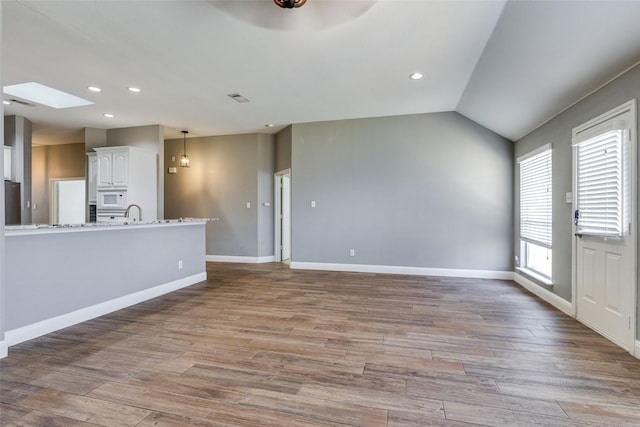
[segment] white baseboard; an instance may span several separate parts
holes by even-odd
[[[8,346],[7,341],[3,341],[0,341],[0,359],[7,357],[8,353]]]
[[[295,269],[353,272],[370,273],[397,274],[448,277],[471,278],[513,280],[513,272],[509,271],[474,270],[460,269],[425,268],[419,267],[392,266],[374,265],[350,264],[315,263],[311,262],[291,262],[290,268]]]
[[[131,306],[168,293],[203,281],[207,278],[206,272],[202,272],[194,275],[170,282],[148,289],[140,291],[55,317],[11,330],[5,332],[6,345],[10,346],[18,344],[76,324]]]
[[[574,313],[572,303],[564,299],[536,284],[532,281],[516,272],[515,271],[513,279],[514,281],[532,293],[555,307],[569,316],[574,318]]]
[[[559,310],[571,317],[575,317],[572,303],[565,300],[531,281],[527,278],[515,272],[514,275],[514,281],[521,285],[530,292],[552,305]],[[616,343],[615,339],[607,336],[608,335],[596,327],[586,322],[582,319],[576,319],[591,329],[625,349],[626,347]],[[629,352],[638,359],[640,359],[640,340],[635,340],[634,348]]]
[[[206,255],[206,261],[213,262],[239,263],[250,263],[254,264],[275,262],[275,256],[259,257],[235,256],[209,255]]]

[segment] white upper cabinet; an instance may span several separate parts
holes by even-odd
[[[128,185],[129,179],[129,150],[123,151],[117,151],[112,153],[112,172],[111,176],[112,180],[112,185],[115,187],[124,187]]]
[[[97,179],[96,183],[97,187],[110,187],[112,182],[112,153],[108,152],[104,153],[97,153]]]
[[[94,150],[97,152],[97,179],[96,186],[99,188],[126,187],[128,185],[129,167],[129,157],[130,147],[119,147],[117,148],[98,148]]]

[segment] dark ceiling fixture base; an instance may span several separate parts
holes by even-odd
[[[274,0],[274,3],[278,6],[282,8],[292,9],[293,8],[298,8],[302,6],[306,3],[307,0]]]

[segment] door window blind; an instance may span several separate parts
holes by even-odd
[[[623,231],[623,219],[622,144],[626,131],[622,130],[611,130],[576,144],[577,156],[577,178],[577,233],[585,235],[620,237]]]
[[[519,161],[520,171],[520,239],[551,249],[552,245],[552,151],[549,145],[544,150]]]

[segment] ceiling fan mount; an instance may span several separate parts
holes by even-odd
[[[282,8],[292,9],[293,8],[298,8],[302,6],[306,3],[307,0],[274,0],[274,3],[278,6]]]

